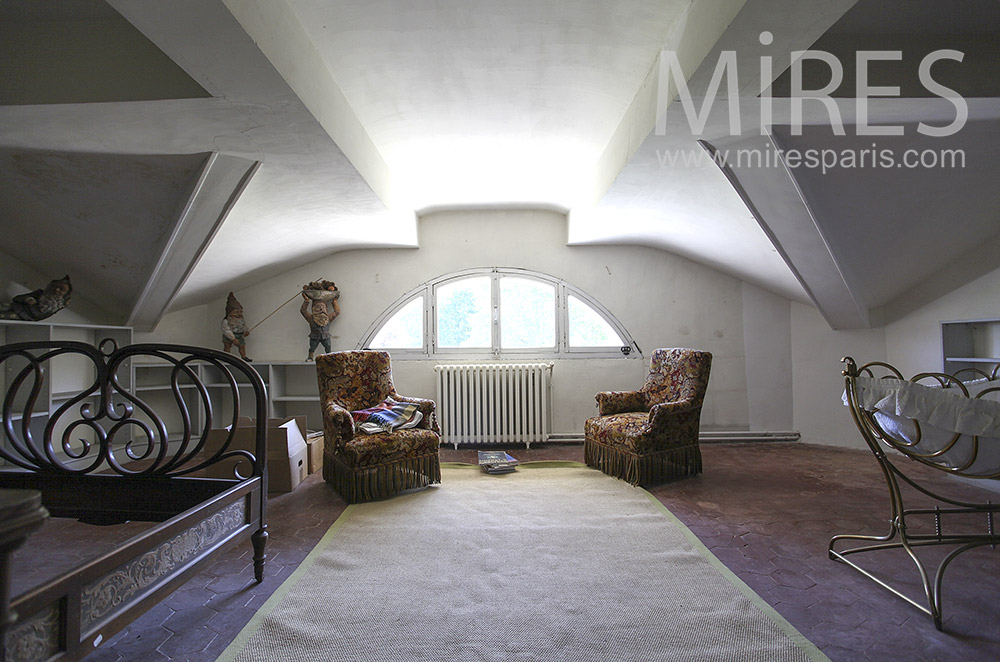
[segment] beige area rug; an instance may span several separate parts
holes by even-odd
[[[350,505],[310,555],[256,615],[221,657],[221,661],[261,661],[378,660],[405,662],[436,660],[708,661],[773,662],[828,659],[716,559],[694,536],[649,493],[575,462],[523,463],[514,474],[488,475],[471,465],[446,464],[441,485],[378,502]]]

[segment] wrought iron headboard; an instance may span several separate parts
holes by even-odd
[[[75,341],[39,341],[0,346],[0,367],[7,379],[2,405],[3,436],[0,440],[0,458],[21,470],[51,474],[114,473],[124,477],[185,476],[219,462],[236,459],[232,477],[239,479],[265,475],[267,408],[265,384],[251,365],[229,353],[201,347],[164,344],[137,344],[119,347],[110,339],[97,346]],[[169,380],[158,393],[170,395],[155,407],[145,400],[133,380],[135,364],[148,361],[169,369]],[[52,386],[53,362],[86,362],[93,370],[77,369],[90,383],[59,395],[56,405],[49,396]],[[255,452],[232,447],[240,416],[252,416],[255,422]],[[224,441],[216,449],[205,450],[210,431],[229,428]],[[164,420],[165,406],[179,426],[172,439]],[[249,389],[251,397],[241,397],[240,388]],[[245,400],[252,400],[250,408],[241,407]],[[207,383],[205,377],[209,370],[213,379]]]

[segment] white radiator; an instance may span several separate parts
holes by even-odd
[[[528,448],[532,442],[545,442],[550,430],[550,380],[553,363],[499,363],[493,364],[437,365],[437,401],[443,442],[452,444],[457,448],[459,444],[487,444],[524,443]]]

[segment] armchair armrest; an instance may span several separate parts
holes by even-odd
[[[672,416],[692,410],[700,406],[700,404],[695,402],[695,398],[684,398],[686,399],[669,402],[666,402],[653,405],[650,409],[648,424],[651,428],[655,428],[664,425]]]
[[[436,418],[436,404],[433,400],[421,398],[404,396],[395,393],[391,395],[397,401],[410,403],[418,405],[419,410],[422,415],[422,421],[416,426],[419,428],[428,429],[440,435],[441,431]]]
[[[597,393],[595,397],[598,405],[599,415],[603,416],[626,412],[647,411],[647,403],[646,394],[641,391],[608,391]]]
[[[327,445],[334,448],[342,448],[346,442],[352,439],[355,433],[354,421],[350,411],[342,407],[334,401],[325,401],[323,405],[324,440]]]

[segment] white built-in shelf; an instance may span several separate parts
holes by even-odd
[[[965,368],[1000,363],[1000,322],[1000,318],[983,318],[965,320],[941,322],[943,362],[944,372],[952,373]]]
[[[314,363],[301,361],[272,361],[256,360],[249,365],[260,375],[267,389],[267,409],[269,416],[279,418],[296,415],[307,415],[307,426],[318,428],[322,422],[320,411],[318,390]],[[151,398],[158,397],[157,391],[169,393],[170,387],[170,364],[163,362],[144,362],[135,364],[136,382],[141,385],[136,388]],[[213,408],[219,411],[220,404],[217,400],[220,393],[228,393],[230,385],[213,365],[202,364],[197,367],[199,376],[208,390]],[[234,375],[242,395],[247,395],[252,386],[242,375]],[[192,389],[194,384],[182,384],[181,389]]]
[[[946,357],[945,360],[951,362],[980,363],[986,363],[991,364],[996,363],[1000,363],[1000,357]]]
[[[204,385],[208,388],[230,388],[230,384],[226,382],[213,382],[211,383],[207,383]],[[252,384],[245,382],[241,382],[237,381],[237,388],[252,388]]]
[[[167,391],[172,390],[173,386],[169,384],[149,384],[145,385],[136,386],[134,390],[137,392],[154,391]],[[194,389],[196,385],[188,383],[182,383],[177,385],[179,389],[183,390],[188,389]]]
[[[43,419],[47,419],[49,415],[49,411],[34,411],[32,414],[33,418]],[[19,412],[13,412],[11,415],[11,421],[19,421],[23,419],[24,415]],[[0,418],[0,423],[1,425],[4,419]]]
[[[63,400],[78,396],[83,389],[81,389],[62,391],[53,391],[51,394],[51,400]],[[99,396],[99,392],[95,392],[88,397],[95,397]]]

